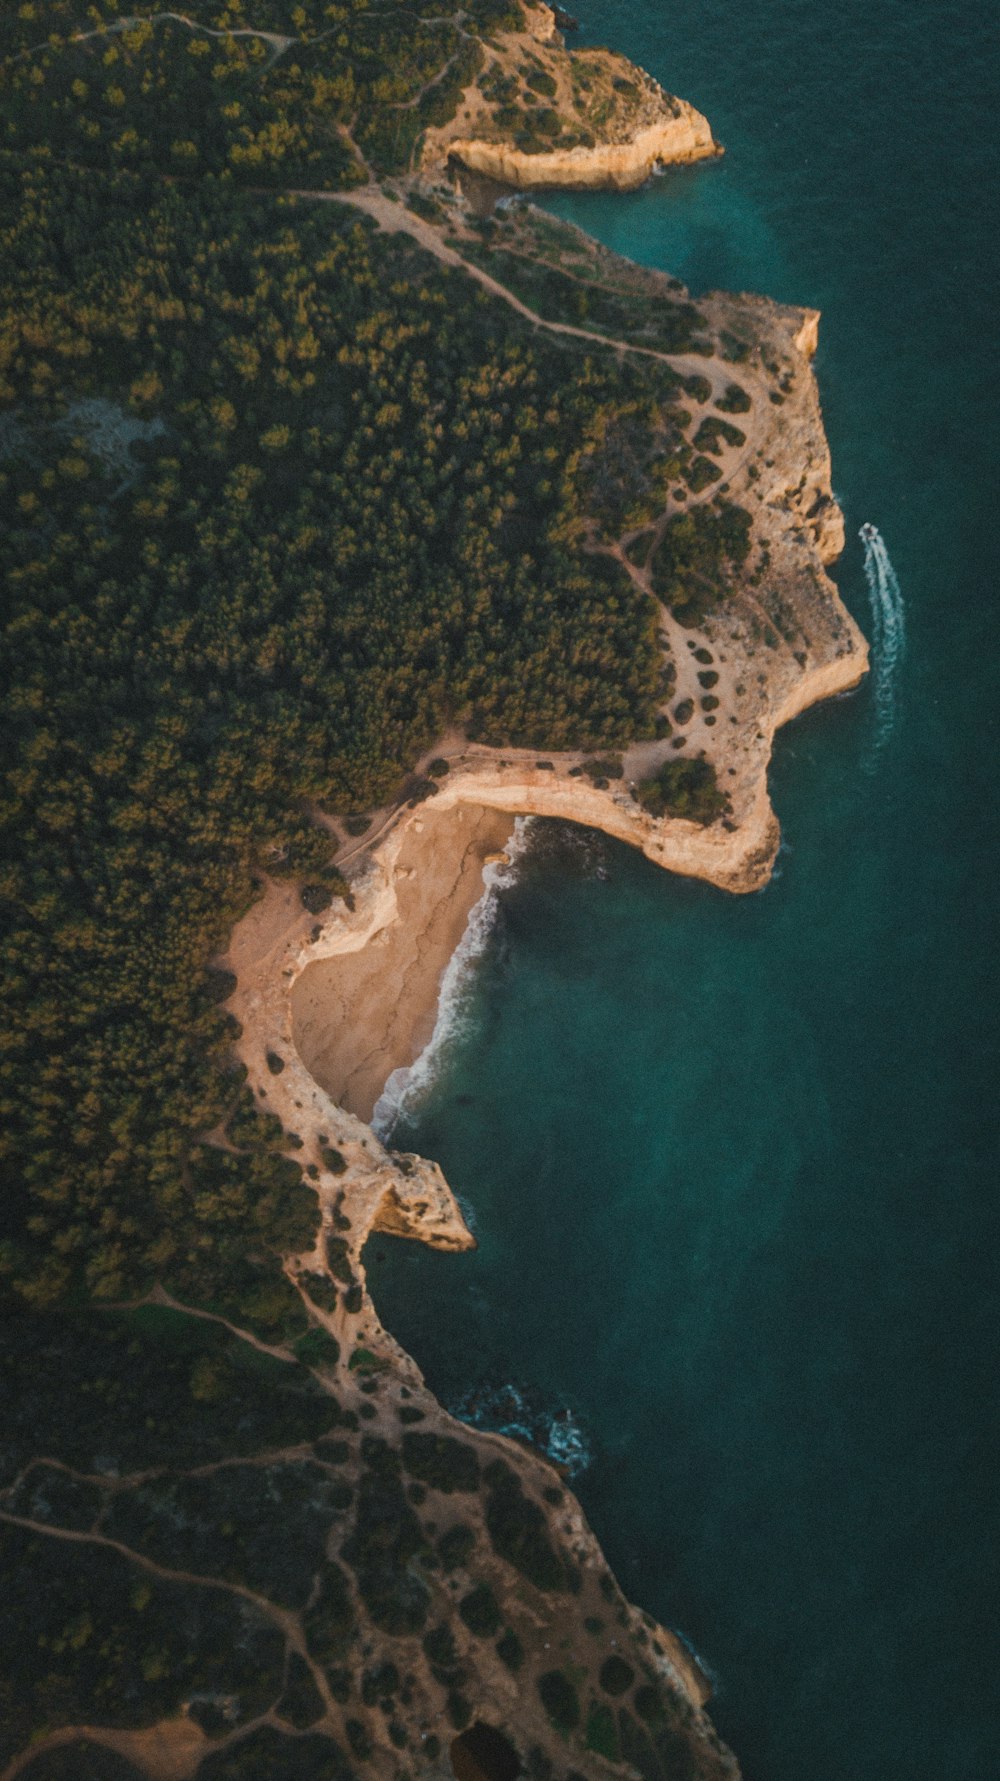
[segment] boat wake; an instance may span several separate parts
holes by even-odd
[[[896,726],[898,678],[905,651],[905,608],[898,580],[883,539],[874,524],[866,523],[859,530],[865,553],[864,563],[873,623],[873,677],[875,712],[875,743],[866,765],[869,771],[874,771],[879,756]]]
[[[517,866],[527,844],[533,818],[519,816],[501,862],[485,866],[483,875],[486,889],[471,911],[464,936],[441,976],[436,1022],[430,1040],[413,1064],[392,1071],[375,1106],[370,1123],[381,1141],[388,1142],[401,1118],[410,1116],[430,1089],[450,1049],[464,1034],[472,1008],[474,967],[486,949],[497,918],[499,892],[514,882]]]

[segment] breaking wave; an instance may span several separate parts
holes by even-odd
[[[413,1064],[392,1071],[374,1108],[371,1123],[374,1132],[385,1143],[402,1117],[412,1115],[439,1072],[448,1050],[464,1033],[471,1009],[474,967],[486,949],[495,924],[499,906],[499,892],[513,884],[519,862],[527,846],[533,818],[518,817],[503,860],[484,868],[485,890],[470,912],[465,933],[442,974],[435,1025],[427,1045]]]
[[[898,580],[883,539],[875,526],[867,523],[859,529],[865,552],[864,566],[872,615],[873,633],[873,677],[875,712],[875,743],[867,765],[872,771],[882,750],[896,725],[898,676],[905,652],[905,608]]]
[[[452,1415],[474,1427],[526,1441],[561,1467],[570,1479],[578,1477],[590,1464],[592,1452],[586,1433],[571,1409],[563,1404],[553,1405],[537,1387],[486,1383],[470,1389],[447,1407]]]

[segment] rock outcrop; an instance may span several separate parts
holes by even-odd
[[[659,166],[689,162],[720,154],[706,119],[685,101],[674,101],[679,111],[667,113],[659,120],[646,124],[625,140],[528,153],[502,142],[458,138],[449,143],[449,155],[470,170],[507,185],[525,190],[542,188],[631,190],[643,184]]]

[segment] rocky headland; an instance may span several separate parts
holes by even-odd
[[[525,29],[493,38],[485,71],[466,92],[453,119],[427,133],[420,162],[429,176],[449,161],[521,191],[541,187],[635,189],[659,166],[693,161],[721,153],[707,120],[689,102],[666,93],[652,77],[611,50],[567,51],[552,8],[541,5],[524,7]]]
[[[54,1663],[75,1664],[87,1684],[66,1705],[55,1670],[3,1749],[2,1780],[61,1781],[72,1774],[173,1781],[457,1777],[459,1781],[735,1780],[739,1769],[705,1713],[708,1685],[681,1638],[626,1601],[558,1467],[527,1445],[453,1422],[381,1321],[367,1289],[363,1251],[372,1232],[407,1237],[453,1253],[475,1247],[453,1188],[433,1161],[393,1150],[369,1123],[386,1078],[415,1060],[432,1029],[441,976],[517,816],[552,818],[601,829],[667,870],[745,894],[768,882],[780,839],[766,779],[776,731],[815,702],[850,690],[866,672],[867,647],[826,571],[844,544],[814,376],[817,312],[719,292],[694,302],[674,279],[630,265],[524,203],[478,219],[453,183],[458,167],[516,186],[638,186],[656,166],[719,153],[706,119],[611,51],[567,51],[548,6],[530,6],[519,28],[474,34],[456,14],[456,53],[413,99],[424,105],[468,38],[475,69],[447,120],[418,131],[408,171],[375,171],[345,123],[337,140],[349,172],[295,198],[354,206],[366,229],[402,241],[414,290],[424,266],[470,282],[556,343],[572,378],[598,356],[618,380],[588,434],[552,446],[574,495],[566,543],[641,601],[657,701],[612,750],[482,745],[471,726],[437,737],[389,803],[353,823],[315,807],[330,847],[325,880],[270,876],[215,963],[230,973],[223,1061],[240,1108],[198,1139],[214,1171],[210,1196],[182,1163],[170,1211],[192,1252],[216,1242],[200,1221],[210,1199],[245,1228],[240,1182],[252,1144],[267,1155],[267,1201],[312,1187],[322,1216],[315,1240],[291,1254],[262,1237],[235,1258],[224,1298],[182,1303],[160,1284],[116,1309],[134,1320],[120,1338],[100,1310],[85,1325],[28,1339],[21,1362],[32,1415],[10,1425],[1,1528],[12,1578],[27,1579],[18,1625],[35,1625],[37,1602],[54,1602]],[[619,366],[649,368],[649,390],[618,400]],[[122,28],[123,45],[138,56],[150,35]],[[82,1582],[61,1562],[74,1541]],[[287,427],[262,435],[278,451]]]
[[[314,1322],[335,1340],[341,1359],[329,1382],[369,1418],[369,1432],[397,1447],[400,1419],[439,1439],[443,1455],[459,1440],[476,1481],[462,1498],[462,1522],[477,1563],[458,1588],[486,1591],[514,1640],[476,1637],[453,1614],[453,1575],[423,1577],[458,1647],[462,1695],[475,1703],[476,1723],[503,1730],[520,1758],[548,1775],[567,1739],[575,1772],[595,1777],[654,1764],[662,1775],[733,1776],[738,1772],[703,1712],[707,1686],[680,1640],[625,1604],[571,1495],[546,1460],[513,1442],[453,1424],[427,1391],[417,1367],[382,1326],[365,1286],[364,1243],[377,1231],[456,1251],[475,1246],[451,1187],[436,1164],[381,1143],[367,1120],[390,1071],[412,1063],[429,1035],[440,977],[516,815],[535,815],[588,825],[638,848],[657,865],[744,894],[768,880],[780,840],[766,776],[776,730],[817,701],[848,691],[865,674],[868,649],[825,570],[844,543],[812,369],[819,316],[756,298],[715,295],[699,303],[700,348],[671,356],[686,385],[689,427],[712,452],[728,499],[750,513],[750,547],[719,598],[684,609],[657,591],[657,549],[678,515],[695,511],[701,496],[672,475],[654,512],[610,541],[595,530],[591,547],[615,554],[655,603],[665,669],[658,737],[637,739],[614,760],[517,748],[487,749],[451,734],[420,762],[398,806],[373,813],[368,837],[342,840],[337,859],[350,890],[318,919],[303,909],[294,884],[272,882],[237,930],[224,962],[238,980],[229,1008],[242,1028],[237,1048],[256,1102],[296,1135],[296,1155],[319,1195],[324,1225],[316,1247],[286,1264]],[[641,340],[650,305],[680,302],[675,282],[625,266],[580,236],[521,210],[502,226],[501,243],[635,299],[633,349],[665,356]],[[708,761],[722,801],[697,819],[650,807],[649,788],[664,767],[681,759]],[[529,1509],[540,1542],[577,1581],[549,1587],[547,1561],[531,1576],[498,1534],[498,1490]],[[417,1739],[440,1720],[425,1653],[414,1638],[406,1651],[411,1699],[398,1718]],[[434,248],[430,224],[392,217],[375,197],[359,199],[383,226],[401,226]],[[449,1495],[431,1498],[435,1531],[454,1518]],[[620,1673],[637,1712],[607,1686]],[[602,336],[567,324],[550,324],[594,342]]]

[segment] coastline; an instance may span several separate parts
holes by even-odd
[[[414,1063],[431,1038],[443,973],[465,934],[469,915],[483,891],[483,868],[489,857],[502,851],[510,836],[514,821],[501,811],[457,806],[444,810],[422,806],[406,826],[394,871],[398,912],[361,950],[310,962],[295,981],[291,994],[293,1042],[305,1066],[336,1103],[368,1123],[390,1073]]]

